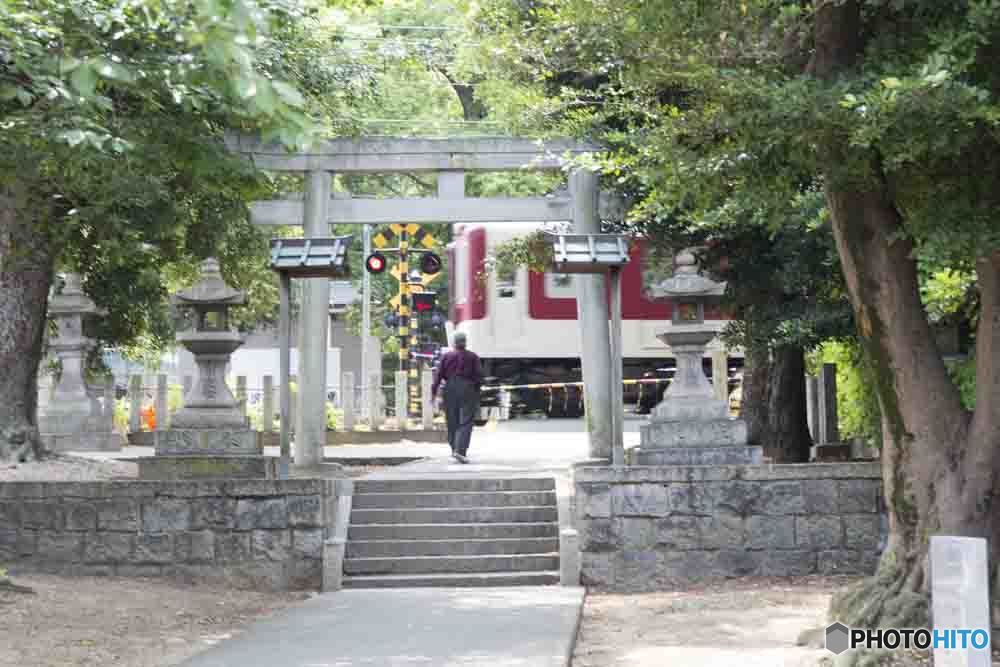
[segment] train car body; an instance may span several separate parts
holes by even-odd
[[[511,385],[575,382],[581,380],[580,365],[581,335],[577,315],[575,276],[532,272],[523,267],[507,275],[484,274],[484,263],[497,246],[540,229],[540,224],[502,224],[459,225],[449,246],[450,278],[450,319],[455,331],[467,334],[469,345],[484,361],[485,373],[498,383]],[[650,298],[648,288],[661,277],[649,269],[644,244],[640,241],[633,248],[629,264],[623,270],[621,281],[623,368],[624,379],[654,378],[667,379],[672,375],[673,363],[671,350],[656,336],[671,328],[672,304],[667,300]],[[520,391],[515,399],[515,411],[544,411],[553,416],[564,414],[570,417],[583,411],[578,391]],[[721,308],[707,308],[706,325],[721,332],[727,322]],[[626,402],[638,402],[642,398],[638,384],[626,388]],[[706,351],[706,371],[711,372],[710,354],[723,345],[717,338]],[[742,354],[728,351],[731,366],[742,366]]]

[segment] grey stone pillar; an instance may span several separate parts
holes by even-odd
[[[822,366],[818,380],[819,428],[821,434],[822,444],[834,444],[840,442],[838,420],[836,369],[836,364],[829,363]]]
[[[408,418],[408,388],[407,383],[408,379],[406,371],[397,371],[395,374],[395,395],[396,415],[398,426],[401,430],[405,430],[408,426],[407,422]]]
[[[247,415],[247,401],[248,397],[247,380],[247,376],[237,376],[236,381],[236,398],[240,403],[239,407],[240,413],[245,419]]]
[[[295,434],[295,465],[310,467],[321,463],[326,439],[327,356],[329,344],[329,316],[330,280],[325,278],[302,279],[302,301],[300,310],[298,340],[298,372],[299,380]],[[303,224],[305,237],[329,237],[328,206],[331,194],[331,174],[320,170],[307,173]]]
[[[610,336],[608,320],[607,278],[602,275],[577,275],[574,279],[577,285],[577,298],[581,343],[581,361],[584,386],[585,409],[589,440],[589,452],[592,457],[612,459],[612,422]],[[588,234],[600,233],[600,221],[598,217],[598,176],[594,171],[580,169],[570,174],[569,184],[572,201],[574,232]]]
[[[423,428],[428,430],[433,428],[434,414],[433,401],[431,397],[431,388],[433,381],[433,371],[429,369],[424,369],[421,374],[421,379],[422,423]]]
[[[712,353],[712,376],[714,395],[716,399],[727,401],[727,406],[729,401],[728,380],[728,359],[726,350],[717,350]]]
[[[157,375],[156,385],[155,402],[154,406],[155,410],[155,430],[160,431],[167,430],[169,426],[168,391],[168,379],[166,373]]]
[[[192,389],[194,380],[192,375],[184,375],[182,383],[183,393],[185,398]]]
[[[109,424],[109,430],[113,430],[113,425],[116,399],[114,379],[112,376],[105,379],[103,390],[103,416],[107,424]]]
[[[353,372],[342,372],[341,393],[341,406],[343,414],[343,419],[342,428],[347,431],[353,431],[355,424],[355,380]]]
[[[262,431],[266,433],[273,433],[274,393],[273,378],[270,374],[262,377],[263,389],[261,415],[261,423]]]
[[[818,378],[811,375],[806,375],[806,394],[807,422],[809,431],[815,445],[822,445],[819,425],[819,401]]]
[[[383,397],[381,383],[381,373],[372,373],[369,377],[369,388],[368,392],[369,414],[370,424],[372,429],[377,429],[382,425],[384,416],[382,407]]]
[[[129,394],[129,405],[130,409],[129,416],[129,431],[132,433],[137,433],[141,431],[141,415],[143,391],[142,382],[143,379],[141,375],[132,375],[130,378],[128,394]]]

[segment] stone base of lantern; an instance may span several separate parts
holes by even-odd
[[[228,456],[192,455],[190,456],[156,456],[136,459],[139,466],[139,478],[145,480],[169,481],[174,480],[274,479],[278,477],[278,458],[265,456]]]
[[[155,455],[160,456],[260,456],[263,452],[261,438],[257,432],[245,429],[192,429],[172,428],[156,433],[155,441]]]
[[[655,420],[640,426],[640,447],[644,449],[657,448],[686,447],[690,448],[746,445],[747,439],[747,426],[743,420],[727,418],[701,421],[691,421]]]
[[[41,440],[47,450],[54,452],[89,451],[99,451],[103,452],[120,451],[123,445],[123,439],[120,434],[112,432],[84,432],[74,433],[41,433]]]
[[[719,446],[717,447],[689,447],[639,448],[632,450],[630,464],[635,465],[671,465],[686,466],[709,465],[755,465],[763,462],[763,452],[760,446]]]
[[[42,442],[49,451],[56,452],[79,451],[119,451],[123,445],[122,435],[108,429],[106,420],[100,417],[86,417],[78,415],[45,415],[39,417],[39,431]]]

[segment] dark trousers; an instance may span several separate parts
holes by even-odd
[[[479,408],[479,393],[476,386],[463,378],[449,378],[444,388],[444,402],[449,444],[453,452],[463,455],[467,454],[475,418]]]

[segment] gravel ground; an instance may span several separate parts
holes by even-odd
[[[0,588],[0,664],[21,667],[165,667],[177,665],[188,658],[239,632],[255,619],[271,614],[305,598],[307,594],[266,594],[203,586],[193,587],[153,580],[79,577],[68,578],[46,575],[26,575],[15,578],[15,584],[32,587],[37,594],[6,593]]]
[[[121,479],[135,479],[138,474],[138,464],[119,461],[105,461],[65,455],[51,455],[43,460],[17,464],[0,464],[0,482],[9,481],[91,481]]]
[[[803,630],[825,627],[828,604],[832,593],[854,580],[849,578],[811,577],[791,580],[758,578],[735,580],[711,585],[695,586],[679,591],[630,595],[600,594],[588,595],[573,661],[573,667],[662,667],[667,664],[689,667],[815,667],[828,653],[822,648],[796,645]]]

